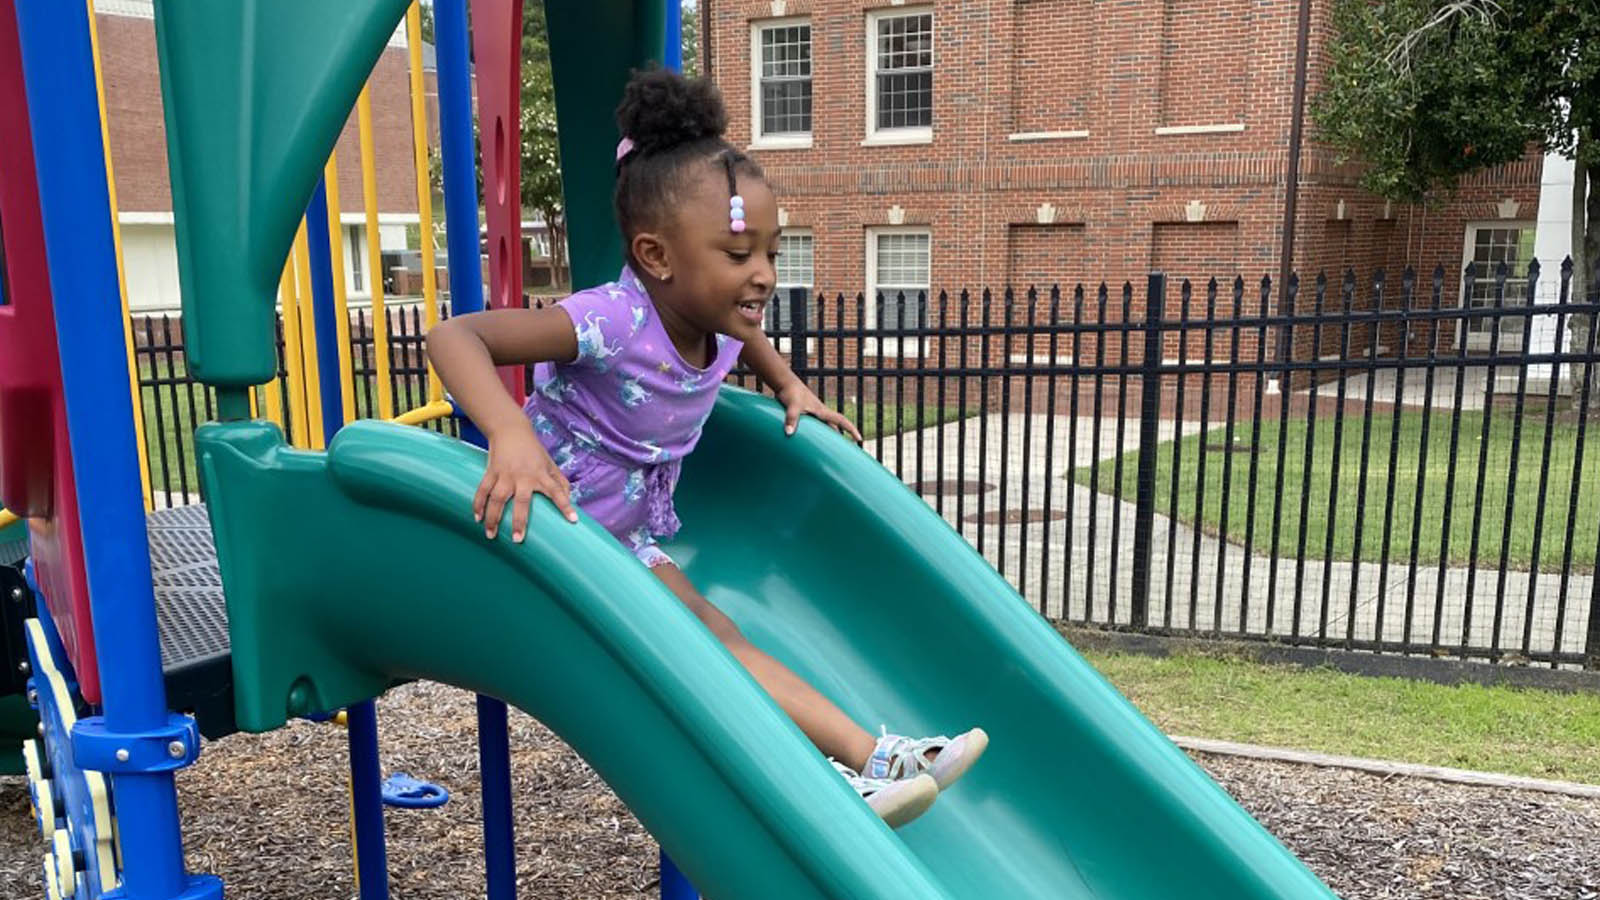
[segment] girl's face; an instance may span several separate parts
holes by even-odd
[[[641,233],[633,238],[634,255],[651,280],[651,296],[687,325],[703,332],[725,334],[738,339],[754,338],[762,328],[766,306],[775,288],[775,262],[779,241],[775,196],[763,178],[739,177],[737,186],[744,201],[746,230],[737,234],[730,229],[728,181],[720,165],[707,165],[672,217],[668,227],[657,233]]]

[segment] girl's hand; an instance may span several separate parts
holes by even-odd
[[[778,399],[784,405],[786,412],[785,433],[791,435],[795,432],[801,415],[811,415],[860,443],[863,439],[859,431],[847,417],[823,403],[802,381],[796,380],[778,392]]]
[[[487,469],[473,499],[474,519],[484,523],[486,537],[493,539],[496,535],[507,501],[512,503],[512,539],[519,544],[525,538],[533,494],[542,494],[550,499],[570,522],[578,522],[578,516],[570,500],[570,485],[532,430],[531,424],[524,422],[520,427],[514,427],[489,438]]]

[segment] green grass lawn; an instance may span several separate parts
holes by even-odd
[[[884,403],[882,414],[884,435],[892,435],[916,431],[919,423],[918,408],[914,405],[897,406],[891,403]],[[845,401],[843,413],[854,422],[858,422],[858,426],[865,440],[874,440],[879,435],[878,426],[879,409],[876,403],[864,403],[859,410],[853,401]],[[976,408],[964,410],[958,407],[927,407],[921,411],[921,425],[925,428],[952,422],[975,414]]]
[[[1316,421],[1308,467],[1306,456],[1308,426],[1303,416],[1289,422],[1282,438],[1284,454],[1279,555],[1295,555],[1301,528],[1307,529],[1306,557],[1323,559],[1330,509],[1335,514],[1331,559],[1354,558],[1358,500],[1364,495],[1360,559],[1374,562],[1381,558],[1393,414],[1373,415],[1366,487],[1360,491],[1362,418],[1346,418],[1342,434],[1337,491],[1333,479],[1334,424],[1330,418]],[[1470,553],[1480,456],[1486,454],[1478,558],[1480,565],[1498,566],[1507,498],[1512,484],[1515,489],[1508,558],[1512,568],[1530,568],[1546,428],[1542,412],[1523,416],[1519,458],[1513,466],[1511,451],[1516,421],[1510,409],[1491,412],[1488,440],[1482,441],[1483,412],[1461,413],[1454,489],[1450,499],[1448,562],[1465,565]],[[1243,544],[1251,501],[1249,482],[1251,453],[1206,450],[1204,509],[1196,513],[1202,443],[1219,448],[1226,434],[1221,428],[1158,446],[1156,509],[1163,514],[1173,514],[1172,479],[1175,449],[1180,465],[1176,516],[1183,522]],[[1574,471],[1577,425],[1558,421],[1553,428],[1540,557],[1541,570],[1560,570]],[[1429,424],[1417,561],[1437,565],[1441,555],[1450,455],[1451,414],[1435,412]],[[1396,477],[1389,551],[1391,560],[1409,560],[1422,454],[1422,412],[1403,412],[1393,466]],[[1588,427],[1574,533],[1573,564],[1576,570],[1593,571],[1600,530],[1600,420]],[[1263,421],[1259,446],[1253,545],[1258,552],[1270,553],[1278,471],[1279,421]],[[1123,497],[1135,496],[1138,454],[1124,456]],[[1114,459],[1100,463],[1098,483],[1102,492],[1114,489]],[[1222,522],[1224,460],[1233,457],[1227,521]],[[1249,441],[1251,426],[1247,421],[1235,427],[1236,440]],[[1071,475],[1081,484],[1090,483],[1090,469],[1082,466]],[[1309,498],[1302,504],[1302,489],[1309,480]]]
[[[1170,734],[1282,746],[1314,751],[1600,784],[1600,695],[1560,693],[1508,687],[1452,686],[1196,655],[1160,658],[1089,651],[1084,656],[1155,723]]]

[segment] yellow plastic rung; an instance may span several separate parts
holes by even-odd
[[[433,401],[407,412],[390,420],[397,424],[406,425],[418,425],[448,417],[453,414],[453,406],[447,401]]]

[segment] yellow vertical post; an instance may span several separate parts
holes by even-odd
[[[322,449],[324,445],[324,428],[320,398],[320,383],[321,377],[316,349],[316,328],[308,249],[307,222],[302,218],[295,240],[295,261],[301,340],[300,353],[304,378],[308,423],[306,446],[315,449]]]
[[[332,275],[336,344],[339,349],[339,378],[343,411],[343,425],[356,419],[354,396],[348,302],[345,277],[345,262],[338,183],[337,153],[331,153],[325,168],[324,178],[327,196],[327,227]]]
[[[285,425],[282,413],[282,396],[278,379],[275,377],[258,387],[258,407],[256,411],[257,417],[261,415],[261,409],[265,409],[265,418],[282,429]]]
[[[357,106],[363,188],[363,202],[365,217],[372,306],[372,337],[374,349],[374,375],[376,383],[376,418],[389,419],[395,415],[390,377],[391,370],[382,265],[382,250],[379,230],[375,150],[372,132],[372,114],[369,88],[364,86],[359,96]]]
[[[302,339],[295,276],[296,265],[292,253],[286,260],[280,286],[281,305],[284,325],[284,355],[286,371],[291,440],[295,447],[310,447],[308,436],[310,428],[307,409],[303,362]]]
[[[431,193],[428,176],[428,143],[425,113],[425,94],[421,50],[422,44],[419,3],[413,2],[407,13],[407,39],[409,59],[413,135],[414,167],[416,177],[423,272],[425,326],[430,330],[438,322],[437,289],[432,231]],[[443,400],[442,387],[429,362],[427,369],[428,377],[428,398],[429,402]]]
[[[87,0],[89,28],[96,84],[107,186],[119,286],[129,381],[137,446],[141,464],[139,469],[144,502],[147,512],[154,508],[141,388],[128,299],[116,185],[109,134],[104,85],[93,0]]]

